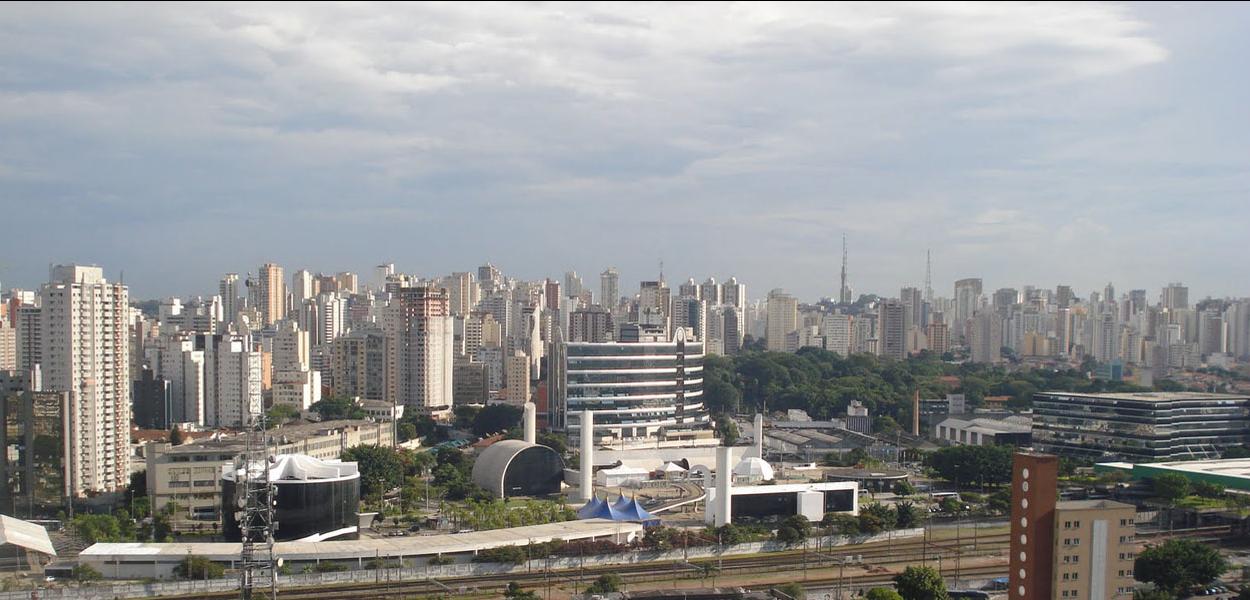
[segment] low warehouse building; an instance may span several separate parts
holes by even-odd
[[[564,471],[564,461],[557,452],[549,447],[518,440],[504,440],[493,444],[481,452],[475,462],[472,473],[473,482],[500,498],[519,496],[543,496],[559,493]]]

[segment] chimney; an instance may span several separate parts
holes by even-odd
[[[581,412],[580,427],[580,484],[581,502],[589,502],[593,496],[593,452],[594,448],[593,437],[593,412],[585,409]]]
[[[536,407],[534,403],[530,402],[525,402],[523,409],[523,438],[525,442],[532,444],[536,444]]]

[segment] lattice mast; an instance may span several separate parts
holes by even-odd
[[[245,451],[235,462],[237,519],[242,536],[240,583],[241,599],[246,600],[262,597],[277,600],[277,566],[274,554],[274,534],[277,524],[274,517],[275,488],[270,479],[270,470],[276,451],[268,442],[266,414],[262,413],[251,416],[245,435]],[[256,591],[266,589],[268,593],[257,597]]]

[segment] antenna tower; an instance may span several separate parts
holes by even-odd
[[[847,284],[847,245],[845,233],[842,237],[842,247],[843,251],[842,256],[841,276],[840,281],[839,302],[843,304],[851,304],[850,291]]]
[[[926,250],[926,264],[925,287],[925,301],[929,302],[933,302],[933,292],[931,284],[931,254],[930,250]]]
[[[277,524],[274,517],[275,487],[270,479],[270,469],[274,454],[268,442],[266,414],[262,413],[250,415],[246,433],[244,453],[235,461],[236,489],[236,504],[240,509],[236,514],[242,536],[240,587],[242,600],[253,600],[258,590],[269,590],[262,596],[270,600],[277,600],[277,561],[274,555],[274,534]]]

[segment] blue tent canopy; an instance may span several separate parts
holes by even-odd
[[[622,494],[614,504],[594,497],[578,510],[578,517],[582,519],[599,518],[620,521],[640,521],[646,524],[656,524],[660,520],[643,508],[636,498],[626,498]]]

